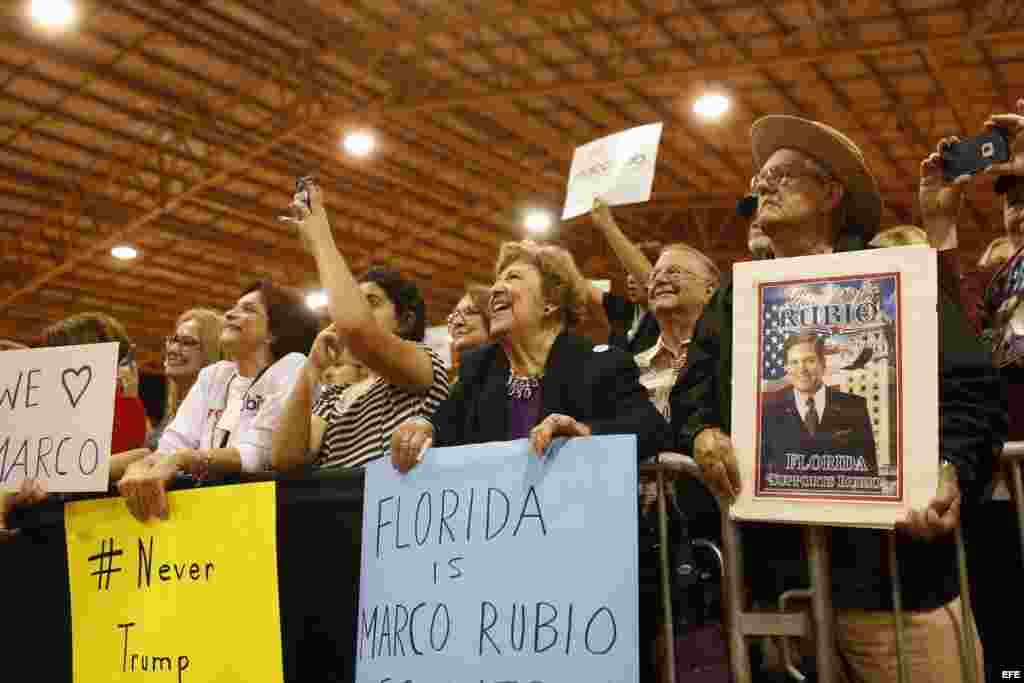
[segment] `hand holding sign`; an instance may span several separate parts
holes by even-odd
[[[663,125],[658,123],[637,127],[593,141],[576,149],[570,169],[565,208],[562,215],[563,221],[590,212],[596,197],[603,197],[607,204],[614,206],[643,202],[650,199],[658,147]]]
[[[7,525],[7,516],[17,507],[34,505],[42,502],[48,497],[45,488],[39,481],[27,479],[23,481],[21,489],[17,492],[0,492],[0,542],[7,540],[16,534],[17,530],[9,529]]]
[[[589,426],[579,422],[570,416],[559,414],[551,414],[530,431],[530,441],[534,454],[542,458],[555,437],[591,436],[591,430]]]
[[[432,445],[433,435],[433,427],[428,421],[422,418],[416,418],[405,421],[393,432],[391,440],[391,461],[395,468],[403,474],[409,472],[421,459],[426,450]]]
[[[169,509],[167,497],[167,486],[173,479],[178,469],[175,455],[155,453],[130,465],[116,486],[123,497],[132,515],[140,521],[145,522],[152,518],[167,520],[169,516]]]

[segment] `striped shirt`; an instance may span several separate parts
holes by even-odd
[[[400,424],[413,417],[421,416],[429,419],[448,394],[447,370],[441,356],[422,343],[419,347],[430,355],[433,373],[433,383],[426,393],[414,393],[390,384],[378,376],[347,387],[327,386],[313,407],[313,413],[324,419],[327,423],[315,465],[319,469],[358,467],[385,455],[389,451],[391,435]]]

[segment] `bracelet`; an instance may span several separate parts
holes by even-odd
[[[432,422],[428,418],[421,416],[415,416],[409,419],[405,422],[414,422],[426,425],[430,428],[432,433],[435,431]]]

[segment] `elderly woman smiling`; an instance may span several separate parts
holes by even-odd
[[[392,463],[403,473],[413,468],[424,448],[529,438],[535,454],[542,455],[553,438],[605,434],[636,433],[640,456],[654,455],[668,439],[667,424],[648,399],[638,380],[638,369],[629,354],[605,347],[594,348],[591,342],[570,332],[582,312],[588,287],[568,252],[558,247],[527,241],[502,245],[496,268],[496,281],[490,290],[491,342],[463,356],[459,381],[430,421],[420,418],[407,421],[392,435]]]
[[[447,326],[452,342],[452,350],[456,353],[461,354],[483,345],[489,340],[490,318],[489,304],[490,292],[488,288],[477,285],[467,287],[466,293],[447,318]]]

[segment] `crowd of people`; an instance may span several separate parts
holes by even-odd
[[[327,297],[330,324],[323,330],[295,292],[265,280],[246,289],[227,313],[195,308],[182,314],[166,339],[167,408],[163,419],[148,430],[132,377],[121,378],[113,427],[111,485],[138,519],[169,518],[168,489],[177,482],[240,481],[283,473],[359,467],[384,456],[404,474],[429,457],[430,448],[526,438],[538,458],[556,438],[635,433],[640,462],[695,463],[701,481],[680,480],[667,491],[689,523],[715,534],[721,510],[754,483],[741,474],[731,439],[734,372],[734,331],[732,279],[707,255],[687,243],[637,243],[624,235],[607,204],[597,199],[590,220],[627,271],[627,297],[602,292],[581,274],[568,250],[526,240],[502,245],[490,286],[470,286],[447,319],[456,365],[454,379],[440,356],[425,343],[425,306],[418,284],[382,267],[357,277],[334,239],[321,188],[311,182],[294,199],[290,221],[313,256]],[[970,269],[959,261],[956,229],[965,193],[976,176],[945,179],[940,152],[956,139],[942,140],[920,167],[921,226],[882,227],[883,197],[859,147],[843,133],[823,123],[782,115],[763,116],[750,129],[755,170],[750,189],[759,198],[748,236],[752,258],[782,258],[927,243],[940,252],[939,395],[938,411],[941,443],[935,460],[953,469],[926,508],[911,512],[896,528],[912,679],[932,681],[959,680],[960,596],[953,530],[964,528],[977,626],[988,670],[1014,659],[1013,632],[1000,625],[1003,609],[1023,603],[1020,590],[1009,589],[1023,572],[1009,496],[996,463],[1004,440],[1024,435],[1013,410],[1024,391],[1024,307],[1024,99],[1013,113],[995,116],[985,125],[1008,130],[1012,158],[987,169],[1003,199],[1006,234]],[[843,675],[849,681],[896,681],[897,674],[886,534],[865,528],[835,528],[831,540],[837,647]],[[798,526],[753,523],[743,528],[750,599],[765,602],[805,582],[806,556]],[[814,431],[830,405],[844,396],[823,386],[824,340],[807,335],[787,341],[784,353],[795,428]],[[133,348],[120,326],[110,317],[93,313],[64,320],[43,334],[43,346],[119,341],[123,361]],[[660,599],[641,588],[641,680],[654,680]],[[2,513],[46,498],[38,483],[27,482],[20,493],[4,495]],[[609,344],[596,345],[576,330],[586,316],[609,327]],[[641,513],[648,509],[652,491],[640,484]]]

